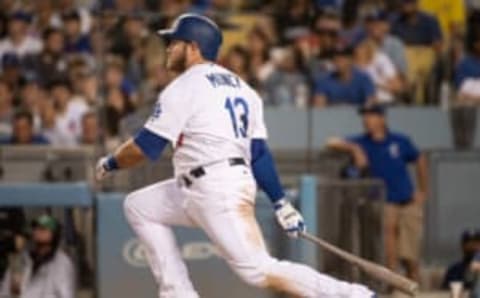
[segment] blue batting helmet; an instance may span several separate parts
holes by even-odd
[[[212,61],[216,60],[219,49],[223,39],[222,34],[218,26],[211,20],[207,17],[195,14],[183,14],[177,18],[170,29],[159,30],[158,33],[167,40],[179,40],[191,42],[195,42],[198,46],[202,55],[204,58]]]

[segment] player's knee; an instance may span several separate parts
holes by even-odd
[[[258,266],[250,266],[252,267],[247,267],[235,270],[239,277],[246,283],[252,286],[262,288],[266,287],[267,283],[266,282],[266,272],[261,268]]]
[[[247,265],[238,266],[234,267],[234,270],[241,279],[246,283],[252,286],[260,288],[265,288],[269,287],[269,282],[268,278],[269,274],[269,270],[271,263],[276,261],[273,259],[268,259],[262,262],[252,262],[251,264]]]
[[[123,207],[124,213],[129,222],[135,221],[139,217],[139,213],[135,205],[135,198],[137,197],[136,192],[134,192],[127,195],[123,203]]]

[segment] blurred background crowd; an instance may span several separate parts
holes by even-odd
[[[480,0],[154,0],[0,0],[0,145],[50,145],[62,148],[78,148],[84,145],[93,145],[110,152],[150,114],[159,93],[176,76],[164,68],[165,44],[155,35],[158,29],[169,27],[175,18],[185,12],[201,13],[213,18],[224,32],[224,43],[218,63],[233,71],[254,87],[270,109],[327,109],[333,106],[362,106],[373,103],[383,106],[437,106],[449,111],[452,107],[469,109],[480,106]],[[55,276],[56,283],[38,279],[38,287],[48,284],[61,297],[73,297],[74,281],[71,260],[58,248],[61,234],[75,244],[84,240],[74,229],[72,209],[62,214],[67,218],[64,232],[60,222],[43,209],[30,224],[21,208],[1,208],[0,212],[0,226],[9,233],[0,232],[0,241],[10,244],[0,247],[0,277],[7,281],[0,288],[0,297],[21,297],[40,297],[35,284],[26,285],[15,279],[15,264],[28,262],[29,274],[36,277],[43,267]],[[480,230],[468,229],[460,236],[463,259],[449,268],[444,279],[444,289],[455,281],[463,281],[467,287],[473,288],[475,283],[470,271],[470,263],[475,263],[475,272],[480,272],[480,256],[474,254],[480,250]],[[93,268],[82,258],[86,253],[82,251],[74,253],[82,257],[75,261],[81,286],[91,286]],[[7,261],[7,254],[15,250],[27,253]],[[471,130],[468,124],[457,128],[460,132]],[[384,133],[389,133],[382,119]]]
[[[480,1],[420,0],[325,0],[271,1],[249,0],[103,0],[44,0],[38,1],[2,0],[0,11],[0,134],[3,143],[46,143],[62,146],[106,142],[109,149],[116,144],[122,122],[128,123],[129,114],[146,109],[150,109],[158,94],[174,75],[167,72],[163,65],[165,46],[155,33],[160,28],[168,26],[176,16],[184,12],[199,12],[213,17],[224,30],[225,42],[219,63],[234,71],[257,89],[264,99],[267,106],[295,106],[299,108],[320,108],[336,105],[360,105],[370,102],[378,102],[390,105],[474,105],[480,103]]]

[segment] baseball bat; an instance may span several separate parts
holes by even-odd
[[[407,294],[413,296],[417,293],[418,287],[417,283],[378,264],[361,258],[343,250],[331,244],[324,240],[303,231],[299,236],[318,245],[324,249],[334,254],[347,261],[375,279],[382,281]]]

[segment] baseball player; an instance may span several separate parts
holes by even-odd
[[[263,118],[262,101],[252,88],[236,75],[215,63],[222,40],[221,32],[215,23],[206,17],[192,14],[184,14],[177,19],[171,29],[160,30],[159,34],[167,41],[167,69],[181,74],[166,87],[159,97],[152,114],[138,134],[119,147],[114,154],[100,159],[97,165],[97,178],[101,179],[110,172],[135,166],[146,159],[157,160],[169,142],[174,146],[174,178],[145,187],[128,195],[124,204],[124,210],[129,223],[146,247],[150,266],[159,287],[158,295],[162,298],[195,298],[200,297],[192,285],[172,232],[172,226],[198,227],[202,229],[216,246],[221,256],[235,272],[247,283],[256,287],[269,288],[299,297],[372,297],[373,293],[364,286],[340,281],[319,273],[307,266],[275,259],[269,255],[254,215],[256,185],[263,189],[272,201],[278,222],[288,234],[294,237],[305,230],[303,218],[285,198],[271,155],[266,143],[267,134]]]

